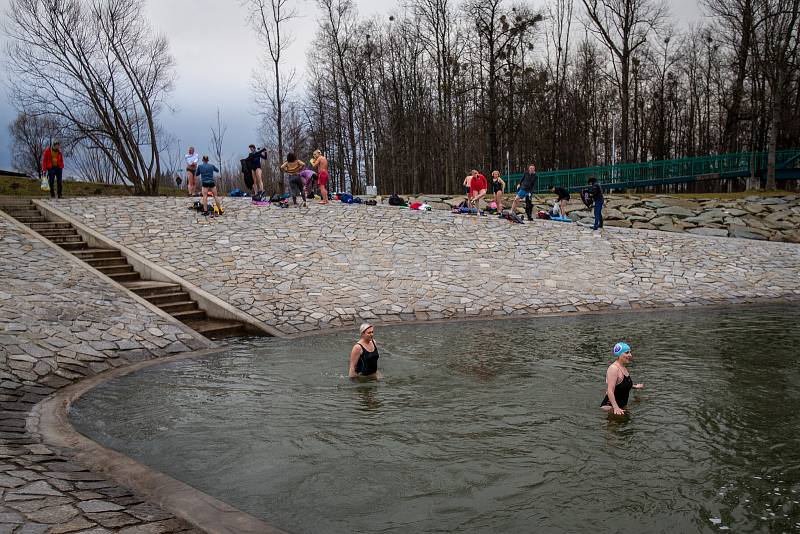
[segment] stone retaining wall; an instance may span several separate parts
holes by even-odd
[[[55,205],[87,225],[287,334],[352,325],[364,321],[392,322],[449,318],[484,317],[733,302],[761,299],[794,299],[800,295],[796,277],[800,266],[800,248],[796,245],[607,227],[599,236],[578,225],[542,221],[516,226],[496,218],[454,215],[444,211],[417,212],[380,206],[314,204],[305,209],[252,206],[247,199],[225,199],[226,215],[208,220],[187,209],[190,200],[173,198],[139,199],[96,198],[58,201]]]
[[[69,453],[44,446],[26,430],[26,418],[31,407],[57,389],[110,368],[174,353],[202,348],[207,346],[172,322],[153,312],[110,283],[103,281],[53,248],[24,232],[7,219],[0,217],[0,272],[3,282],[0,288],[0,532],[51,533],[78,532],[193,532],[190,526],[95,473],[71,462]]]

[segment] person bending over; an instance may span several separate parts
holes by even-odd
[[[488,185],[486,177],[484,175],[480,174],[478,170],[472,169],[472,178],[470,182],[470,189],[472,206],[476,208],[480,211],[480,200],[486,196]]]
[[[281,171],[286,172],[289,176],[289,185],[291,192],[293,205],[297,206],[297,202],[296,198],[299,194],[302,198],[302,207],[306,207],[306,195],[305,195],[303,182],[300,174],[305,168],[305,163],[297,158],[295,154],[290,152],[287,156],[287,160],[280,167]]]
[[[557,202],[559,206],[559,214],[562,218],[567,216],[567,204],[570,199],[570,196],[566,189],[562,187],[556,187],[554,184],[549,187],[550,192],[557,195]]]

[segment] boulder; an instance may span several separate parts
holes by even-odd
[[[443,202],[451,208],[456,207],[462,202],[466,200],[466,196],[461,196],[459,197],[455,197],[444,200]]]
[[[625,215],[621,211],[617,209],[612,208],[610,209],[605,209],[603,213],[604,219],[615,220],[621,220],[625,219]]]
[[[652,224],[657,226],[668,225],[672,225],[674,221],[673,221],[672,217],[666,216],[661,216],[653,219],[649,221],[651,225]]]
[[[617,227],[630,228],[633,224],[629,221],[624,219],[620,220],[616,219],[616,220],[604,220],[604,226],[610,226]]]
[[[738,225],[731,225],[729,228],[729,233],[731,237],[748,239],[765,240],[771,235],[767,232],[765,232],[755,229],[753,229]]]
[[[728,215],[735,217],[740,217],[748,214],[749,212],[741,209],[735,208],[730,208],[726,210],[724,211],[726,211]]]
[[[797,228],[797,225],[785,220],[779,221],[774,221],[764,220],[762,228],[765,227],[766,229],[777,230],[792,230]]]
[[[592,227],[594,224],[594,219],[593,217],[591,218],[583,218],[576,222],[578,225]]]
[[[574,219],[573,220],[586,218],[590,218],[593,220],[594,215],[592,212],[584,211],[575,211],[573,212],[569,212],[570,217]]]
[[[703,212],[696,216],[690,217],[683,219],[684,223],[685,222],[696,224],[703,226],[710,223],[714,222],[723,221],[723,215],[716,210],[710,210],[712,211]]]
[[[762,212],[767,209],[762,205],[757,203],[748,202],[743,205],[743,209],[753,214],[757,214]]]
[[[728,236],[728,229],[704,228],[693,228],[686,231],[688,232],[697,235],[724,237]]]
[[[646,222],[650,221],[653,217],[643,217],[632,215],[628,216],[627,219],[632,222]]]
[[[774,222],[786,219],[793,214],[789,211],[783,210],[785,211],[779,211],[771,213],[765,216],[763,220]]]
[[[743,226],[742,227],[746,226],[744,221],[740,218],[732,217],[725,217],[724,222],[727,225]]]
[[[636,207],[632,208],[630,207],[623,207],[619,209],[624,213],[628,215],[633,215],[641,217],[648,217],[648,220],[656,216],[655,211],[644,208]]]
[[[764,230],[769,230],[765,223],[765,221],[755,216],[748,214],[740,219],[749,227],[756,228]]]
[[[785,240],[791,242],[796,243],[800,243],[800,230],[793,230],[789,231],[785,231],[781,233]]]
[[[680,218],[684,218],[691,217],[695,215],[694,211],[680,206],[667,206],[669,207],[659,208],[656,213],[660,216],[675,216]]]
[[[662,203],[669,207],[680,207],[691,210],[696,211],[702,209],[699,203],[695,201],[679,198],[664,197],[659,199]]]
[[[637,229],[657,230],[658,228],[655,226],[649,223],[645,222],[633,222],[632,227],[632,228]]]
[[[652,200],[645,200],[644,204],[649,207],[655,209],[665,208],[668,206],[664,202],[658,199],[654,199]]]
[[[761,200],[760,201],[761,204],[767,206],[772,206],[785,204],[787,203],[784,199],[777,197],[769,197]]]

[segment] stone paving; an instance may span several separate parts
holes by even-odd
[[[174,532],[195,532],[189,525],[99,475],[71,462],[69,451],[43,446],[38,437],[26,431],[26,418],[32,406],[58,389],[88,376],[133,362],[206,347],[203,343],[172,322],[154,313],[111,284],[97,278],[53,249],[20,230],[4,218],[0,218],[0,271],[3,281],[0,291],[0,533],[31,534],[83,532],[97,534],[112,532],[135,534]]]
[[[580,225],[543,221],[517,225],[492,217],[457,215],[442,211],[419,212],[380,206],[314,204],[304,209],[252,205],[247,199],[225,199],[226,215],[208,220],[187,209],[190,200],[173,198],[141,199],[96,198],[63,200],[53,204],[94,229],[288,335],[351,325],[366,321],[389,323],[402,321],[501,316],[742,302],[765,299],[797,299],[800,295],[797,277],[800,267],[800,246],[791,243],[765,242],[608,227],[598,235]]]

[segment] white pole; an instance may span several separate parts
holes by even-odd
[[[373,130],[371,131],[372,141],[371,145],[372,153],[372,157],[373,179],[373,186],[375,189],[376,196],[377,194],[376,178],[375,155],[375,131]]]

